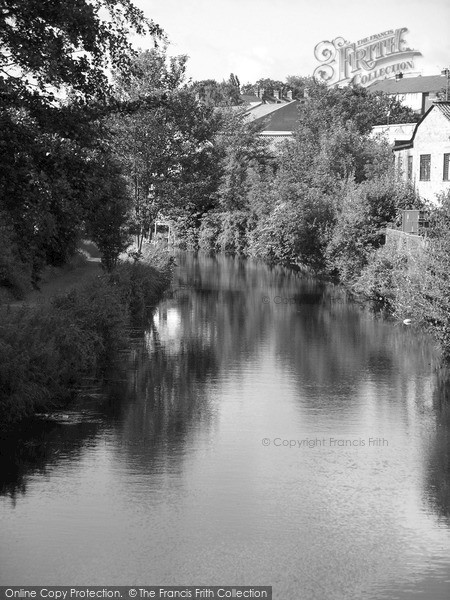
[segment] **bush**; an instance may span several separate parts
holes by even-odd
[[[225,212],[220,214],[220,232],[217,239],[217,244],[220,251],[241,254],[245,254],[247,250],[247,239],[246,235],[248,226],[249,216],[248,212],[238,210],[231,212]]]
[[[390,248],[384,246],[379,249],[369,254],[367,258],[367,264],[362,270],[352,287],[352,291],[367,300],[378,302],[382,302],[388,309],[395,310],[397,295],[397,290],[404,274],[408,268],[408,257],[406,253]]]
[[[351,285],[358,278],[373,252],[384,244],[385,236],[384,231],[387,224],[395,221],[400,210],[408,208],[421,208],[421,202],[410,187],[387,176],[364,182],[358,185],[351,184],[347,186],[331,239],[327,249],[328,262],[330,271],[335,271],[343,283]]]
[[[171,263],[166,265],[164,270],[158,270],[151,266],[140,262],[121,262],[111,274],[110,279],[111,286],[119,293],[122,303],[128,307],[131,316],[135,318],[143,317],[149,309],[157,303],[170,281],[172,268]]]
[[[218,243],[218,239],[221,229],[219,213],[215,212],[211,212],[205,214],[202,218],[198,235],[198,244],[200,249],[204,251],[214,251],[219,250]]]
[[[187,215],[176,218],[173,224],[173,236],[174,234],[175,245],[181,249],[194,250],[198,249],[199,222],[195,215]]]
[[[3,214],[0,212],[0,288],[4,288],[6,292],[16,299],[22,299],[31,287],[31,266],[22,262],[20,258],[17,246],[13,239],[13,229],[7,225]]]
[[[126,344],[130,316],[145,314],[145,309],[157,302],[170,280],[170,263],[163,272],[144,264],[123,263],[119,265],[111,275],[104,275],[83,288],[54,298],[49,304],[36,307],[25,306],[18,310],[3,308],[0,317],[0,421],[5,426],[34,413],[68,401],[76,392],[86,374],[95,374],[115,352]]]

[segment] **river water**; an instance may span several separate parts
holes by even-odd
[[[3,442],[0,469],[0,585],[272,585],[276,600],[405,599],[449,600],[450,588],[450,402],[434,372],[435,354],[430,342],[402,324],[376,317],[356,304],[347,301],[339,289],[312,281],[285,269],[222,256],[204,257],[181,253],[171,293],[160,303],[146,331],[134,335],[132,348],[110,372],[102,389],[88,390],[70,410],[44,419],[14,444]]]

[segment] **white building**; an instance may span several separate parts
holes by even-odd
[[[416,125],[411,140],[397,142],[394,148],[396,160],[396,167],[403,178],[412,182],[422,198],[436,202],[436,196],[441,193],[450,191],[450,102],[438,102],[432,105]]]

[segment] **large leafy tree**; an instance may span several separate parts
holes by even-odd
[[[2,172],[0,179],[0,212],[8,224],[9,238],[17,262],[30,265],[34,281],[45,264],[62,264],[74,249],[77,237],[94,214],[115,215],[110,224],[111,235],[117,237],[119,213],[124,217],[123,194],[110,191],[123,190],[119,166],[109,149],[108,134],[101,121],[101,116],[110,109],[111,89],[107,70],[111,68],[125,72],[130,66],[134,53],[128,38],[129,31],[161,37],[162,31],[128,0],[30,0],[24,1],[0,0],[0,157]]]
[[[240,93],[240,83],[238,78],[232,73],[228,81],[217,82],[216,80],[210,79],[197,81],[192,84],[192,88],[198,99],[207,106],[218,107],[223,107],[236,106],[242,104]]]
[[[28,0],[24,2],[17,0],[0,0],[0,82],[9,92],[34,97],[51,99],[54,89],[65,88],[84,98],[103,96],[108,90],[108,79],[105,69],[111,66],[124,68],[129,64],[133,51],[129,39],[130,28],[138,34],[163,35],[159,26],[145,18],[141,10],[137,9],[130,0]]]
[[[115,135],[115,154],[126,172],[128,184],[132,197],[132,228],[139,249],[159,213],[169,217],[178,215],[182,212],[203,212],[209,205],[217,187],[218,172],[217,165],[217,150],[211,142],[220,125],[220,116],[214,113],[212,108],[196,101],[194,94],[183,86],[186,57],[182,56],[168,59],[165,48],[158,50],[144,52],[135,57],[130,70],[130,76],[125,77],[119,76],[116,80],[116,92],[120,98],[125,98],[133,103],[134,109],[126,114],[119,112],[111,118],[110,123]]]
[[[355,129],[361,134],[368,134],[374,125],[393,123],[415,122],[419,117],[408,107],[403,106],[401,102],[383,93],[373,93],[367,88],[359,86],[347,86],[343,88],[331,88],[322,83],[317,82],[311,78],[307,83],[305,89],[307,99],[300,113],[300,125],[309,127],[316,137],[322,132],[329,130],[337,123],[345,125],[350,122]]]

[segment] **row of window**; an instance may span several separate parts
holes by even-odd
[[[431,154],[420,155],[420,164],[419,177],[420,181],[430,181],[431,169]],[[450,181],[450,153],[445,153],[443,156],[443,181]],[[413,156],[407,156],[407,178],[412,181],[413,178]],[[398,156],[399,170],[401,173],[401,155]]]
[[[420,181],[430,181],[431,165],[431,154],[424,154],[420,156],[420,164],[419,177]],[[449,181],[449,175],[450,153],[443,154],[443,181]],[[412,176],[412,157],[408,157],[408,159],[411,159],[411,178]],[[408,169],[408,177],[409,175],[409,168]]]

